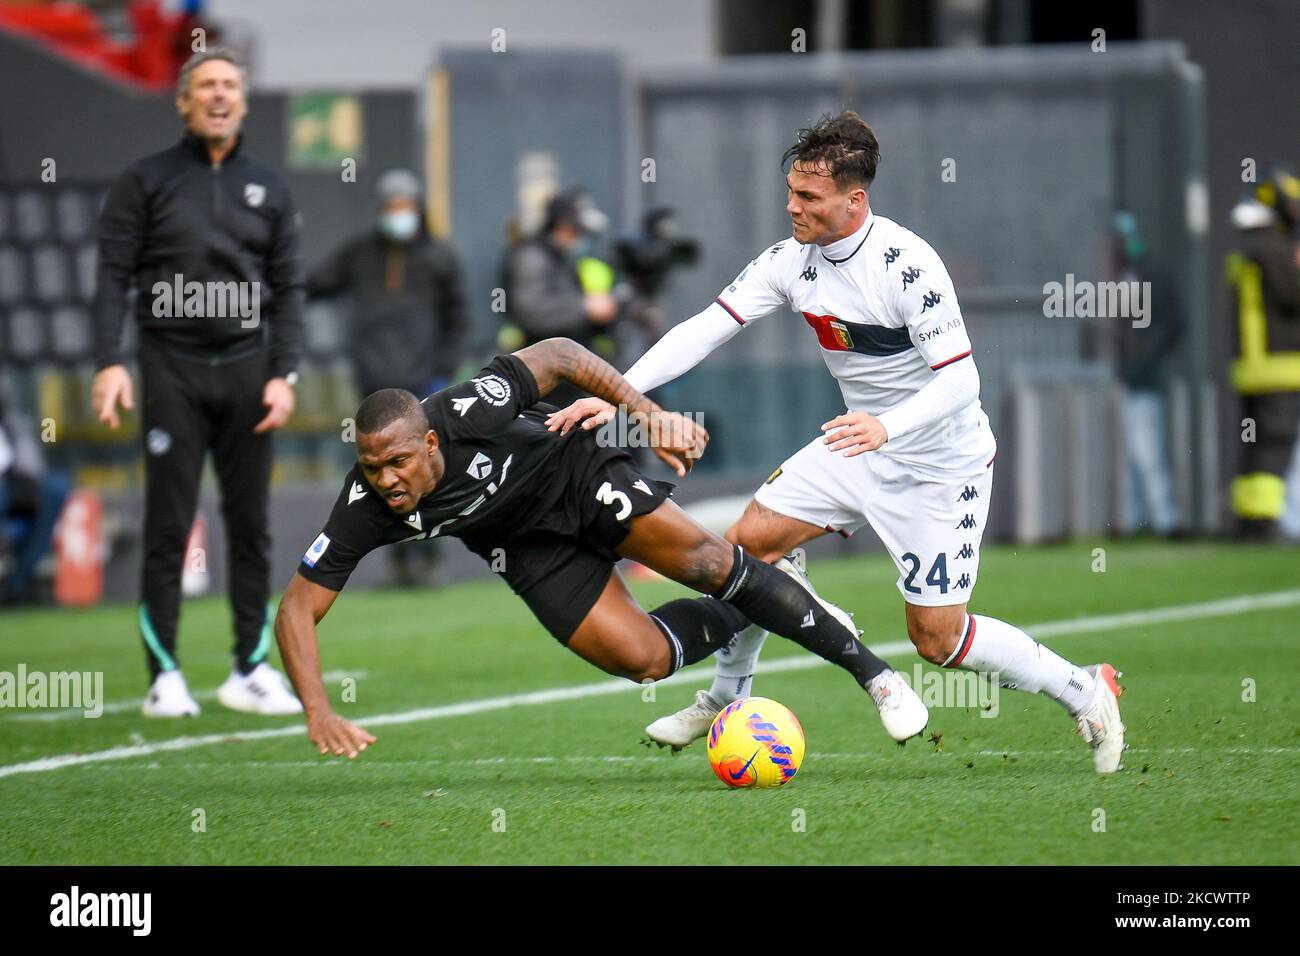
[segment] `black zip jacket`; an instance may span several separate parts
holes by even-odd
[[[220,164],[210,163],[205,142],[189,133],[175,146],[137,161],[112,185],[99,220],[97,288],[92,309],[96,368],[122,362],[121,341],[129,289],[139,290],[135,311],[142,334],[176,354],[218,363],[245,357],[270,343],[272,377],[283,377],[297,368],[301,353],[303,272],[298,246],[298,216],[285,183],[274,169],[242,152],[243,136]]]

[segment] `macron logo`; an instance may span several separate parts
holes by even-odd
[[[349,491],[349,497],[348,504],[350,505],[365,496],[368,490],[366,486],[359,482],[356,482]]]
[[[453,409],[463,418],[466,413],[477,401],[477,397],[468,397],[464,398],[452,398]]]
[[[50,925],[57,927],[131,927],[135,936],[148,936],[151,931],[151,893],[80,893],[78,886],[72,885],[70,893],[56,893],[50,899],[51,904]]]

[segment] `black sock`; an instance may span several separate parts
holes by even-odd
[[[672,652],[672,662],[669,673],[675,673],[680,667],[700,661],[728,644],[737,632],[748,626],[749,622],[735,607],[709,597],[690,599],[679,599],[660,606],[649,613],[663,632]]]
[[[735,563],[727,582],[714,596],[722,602],[733,605],[753,622],[772,632],[792,640],[826,660],[848,670],[864,688],[873,677],[889,669],[889,665],[873,654],[804,588],[783,572],[747,554],[737,545]]]

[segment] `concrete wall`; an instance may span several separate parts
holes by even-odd
[[[504,29],[508,52],[535,52],[556,48],[618,52],[636,66],[700,62],[713,58],[715,47],[714,4],[708,0],[657,0],[651,3],[628,0],[594,3],[589,0],[389,0],[361,8],[352,0],[212,0],[207,7],[214,21],[255,24],[255,80],[262,86],[276,89],[318,86],[408,87],[419,82],[438,50],[451,47],[489,51],[493,29]]]

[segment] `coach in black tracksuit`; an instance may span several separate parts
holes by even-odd
[[[269,541],[267,508],[272,457],[271,433],[292,415],[301,333],[302,268],[298,251],[297,213],[281,176],[245,152],[238,129],[246,110],[242,73],[228,55],[214,51],[194,57],[183,71],[178,106],[188,126],[180,143],[136,162],[113,184],[101,216],[97,290],[93,310],[97,371],[92,396],[99,419],[117,428],[117,405],[133,408],[132,384],[120,350],[129,287],[136,287],[146,480],[145,550],[139,620],[152,675],[177,670],[175,648],[184,550],[195,510],[204,456],[211,449],[220,487],[229,553],[230,597],[235,617],[237,674],[249,675],[268,651]]]

